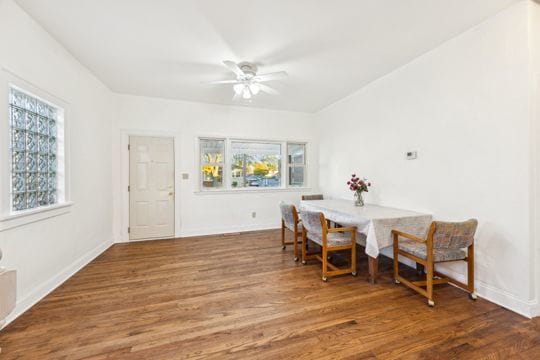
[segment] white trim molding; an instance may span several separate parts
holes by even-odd
[[[100,244],[96,247],[75,261],[70,265],[51,278],[22,299],[18,299],[15,310],[7,317],[4,327],[13,321],[41,300],[80,270],[113,245],[113,241],[109,240]]]
[[[524,300],[507,291],[487,283],[475,277],[475,287],[478,296],[487,300],[517,313],[528,318],[540,315],[540,306],[536,300]],[[436,264],[436,270],[443,274],[450,276],[463,283],[467,282],[466,275],[451,269],[443,264]],[[416,267],[414,261],[406,258],[400,258],[400,263],[404,264],[412,268]],[[390,246],[381,250],[381,254],[389,258],[393,258],[392,249]]]
[[[180,237],[185,237],[204,236],[211,235],[232,234],[251,231],[275,230],[280,228],[280,224],[275,222],[269,222],[261,224],[223,227],[209,227],[189,229],[183,230]]]
[[[138,136],[161,137],[173,138],[174,142],[174,187],[175,191],[174,212],[175,213],[174,230],[175,237],[179,237],[181,229],[180,198],[181,189],[180,178],[180,157],[181,135],[178,133],[174,133],[165,130],[159,131],[140,129],[120,129],[121,143],[120,155],[121,183],[122,187],[120,201],[121,214],[119,234],[115,240],[118,243],[130,241],[129,237],[128,228],[130,223],[129,218],[129,194],[128,190],[129,182],[129,152],[128,148],[130,136]]]
[[[71,207],[75,204],[72,202],[65,202],[63,203],[34,209],[0,218],[0,232],[10,229],[51,218],[52,217],[58,216],[71,212]]]
[[[475,285],[478,296],[517,313],[528,318],[532,318],[534,313],[534,308],[538,306],[536,300],[524,300],[509,292],[475,278]],[[466,283],[467,280],[465,275],[451,270],[446,267],[439,267],[437,270],[444,274],[452,277],[461,282]]]
[[[1,66],[0,71],[0,141],[0,196],[0,231],[10,229],[70,212],[73,204],[70,198],[70,145],[69,122],[68,117],[70,106],[68,102],[42,89],[5,68]],[[13,212],[11,208],[11,161],[9,117],[9,94],[12,87],[16,88],[58,108],[59,114],[57,125],[58,136],[57,140],[58,150],[57,154],[58,178],[57,195],[58,203],[50,206],[38,207],[22,211]]]

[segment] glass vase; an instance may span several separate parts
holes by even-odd
[[[356,193],[355,191],[355,206],[362,207],[365,205],[362,193],[361,191],[357,191]]]

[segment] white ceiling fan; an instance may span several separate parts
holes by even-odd
[[[258,68],[255,64],[247,62],[236,63],[232,61],[223,61],[223,64],[237,76],[236,80],[224,80],[211,82],[211,84],[233,84],[233,88],[235,93],[233,100],[243,99],[248,100],[261,91],[273,95],[278,95],[280,92],[262,83],[269,81],[283,79],[289,75],[284,71],[265,74],[257,75]]]

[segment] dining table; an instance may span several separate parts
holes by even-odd
[[[372,204],[366,204],[362,206],[356,206],[353,200],[339,199],[325,199],[323,200],[302,200],[299,207],[300,211],[311,211],[322,212],[326,219],[341,226],[356,226],[358,235],[356,243],[365,247],[365,252],[368,257],[369,280],[372,284],[376,282],[378,277],[379,257],[381,250],[393,246],[392,230],[394,229],[414,235],[424,239],[432,220],[432,215],[425,213]]]

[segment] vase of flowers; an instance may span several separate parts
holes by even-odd
[[[351,191],[354,191],[355,197],[355,206],[361,207],[365,205],[363,197],[363,192],[368,192],[369,187],[371,187],[371,183],[365,178],[361,179],[354,174],[352,174],[350,179],[347,183]]]

